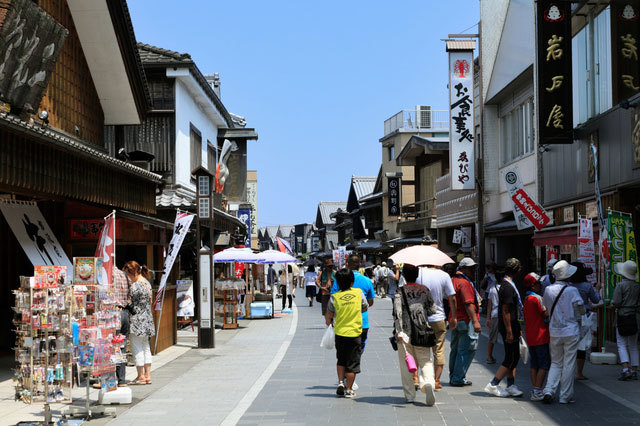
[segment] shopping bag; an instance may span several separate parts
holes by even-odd
[[[522,359],[523,364],[528,364],[529,354],[528,346],[525,340],[522,336],[520,336],[519,341],[520,358]]]
[[[335,339],[334,330],[332,325],[329,325],[325,331],[322,338],[320,346],[326,349],[331,350],[334,348],[334,343]]]

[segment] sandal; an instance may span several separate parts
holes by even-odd
[[[143,385],[147,384],[147,382],[140,379],[136,379],[134,380],[129,382],[128,385],[132,386],[139,385]]]

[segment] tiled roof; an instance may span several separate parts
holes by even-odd
[[[356,195],[359,202],[363,197],[372,193],[375,185],[376,180],[376,176],[352,176],[351,183]]]
[[[189,64],[194,63],[191,57],[188,53],[182,53],[142,43],[137,44],[141,60],[144,65],[151,64],[169,64],[174,63]]]
[[[322,221],[325,225],[330,224],[335,224],[335,219],[331,219],[331,214],[335,212],[339,209],[346,211],[346,204],[348,203],[342,201],[338,202],[326,201],[321,201],[318,205],[318,209],[321,215]]]
[[[475,50],[476,42],[475,40],[467,40],[461,39],[463,40],[445,40],[446,44],[446,51],[467,50]]]
[[[279,227],[279,231],[282,236],[283,237],[287,238],[290,236],[291,232],[294,228],[294,226],[292,225],[280,225]]]
[[[339,241],[338,231],[327,231],[326,234],[327,246],[326,244],[327,249],[337,249]]]
[[[44,126],[38,123],[28,123],[22,120],[17,116],[8,113],[0,112],[0,123],[15,130],[29,135],[81,155],[88,157],[100,162],[137,176],[159,183],[162,181],[162,176],[151,172],[144,169],[110,156],[101,151],[91,147],[80,140],[57,131],[48,126]]]
[[[156,207],[175,207],[177,208],[182,207],[189,207],[193,205],[193,201],[187,197],[180,196],[173,192],[165,192],[162,194],[156,196]]]
[[[268,226],[267,225],[266,230],[270,239],[275,243],[277,234],[278,226]]]

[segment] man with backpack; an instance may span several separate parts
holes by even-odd
[[[391,273],[390,269],[387,266],[386,262],[382,262],[381,266],[378,270],[376,274],[376,280],[377,284],[376,287],[376,292],[381,298],[385,298],[388,291],[389,281],[389,276]]]
[[[407,403],[413,403],[416,395],[416,389],[413,379],[413,374],[416,368],[419,369],[419,387],[426,395],[426,404],[432,407],[435,403],[435,381],[433,364],[431,360],[431,349],[436,343],[436,336],[435,331],[428,322],[428,317],[436,313],[436,308],[428,287],[416,283],[420,269],[414,265],[404,264],[403,271],[406,282],[404,286],[399,288],[394,297],[393,308],[394,325],[398,343],[398,354],[404,395]]]

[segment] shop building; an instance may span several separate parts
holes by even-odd
[[[330,255],[333,249],[337,249],[339,243],[338,236],[338,232],[335,228],[335,219],[330,216],[339,210],[346,211],[346,202],[341,202],[321,201],[318,205],[315,223],[316,233],[313,234],[312,239],[317,241],[317,249],[313,252],[318,255]],[[312,242],[315,250],[315,242]]]
[[[0,15],[0,38],[5,37],[2,49],[11,49],[14,53],[4,56],[3,68],[7,75],[13,75],[19,65],[14,59],[26,54],[30,76],[24,80],[6,76],[1,79],[0,146],[0,199],[7,203],[29,202],[35,204],[69,259],[75,256],[93,256],[103,218],[115,208],[117,219],[116,263],[120,267],[126,260],[137,260],[155,270],[162,268],[162,246],[167,238],[167,223],[152,217],[156,212],[155,196],[162,179],[160,175],[109,155],[105,143],[105,125],[136,125],[143,121],[148,110],[149,96],[126,3],[122,1],[96,1],[89,4],[61,1],[38,2],[15,0],[3,3]],[[11,323],[13,299],[11,291],[18,287],[18,276],[33,274],[33,265],[20,246],[27,247],[29,242],[18,240],[3,217],[0,221],[0,288],[3,318],[0,336],[2,350],[10,349],[13,341]],[[19,28],[22,16],[29,16],[28,25],[22,28],[27,37],[9,40],[6,36]],[[53,243],[40,237],[39,251],[51,250]],[[37,241],[41,228],[33,237]]]

